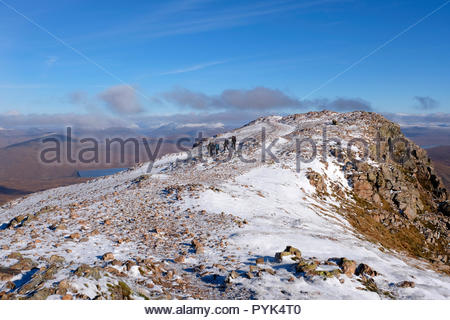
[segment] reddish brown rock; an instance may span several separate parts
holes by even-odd
[[[349,277],[351,277],[355,274],[356,266],[356,262],[353,260],[349,260],[345,258],[341,258],[339,265],[342,270],[343,273]]]
[[[112,252],[108,252],[106,253],[102,256],[102,259],[105,261],[110,261],[114,260],[114,256]]]
[[[72,233],[69,237],[74,240],[76,239],[80,239],[81,237],[80,233],[76,232],[77,233]]]

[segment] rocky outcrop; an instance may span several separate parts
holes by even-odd
[[[436,174],[432,164],[426,152],[404,136],[401,132],[400,127],[379,115],[371,113],[362,114],[368,123],[364,138],[368,142],[367,159],[354,159],[351,154],[343,153],[342,159],[344,172],[352,188],[353,194],[360,207],[367,211],[369,210],[374,220],[381,223],[393,233],[412,228],[421,233],[425,240],[423,244],[424,248],[423,256],[430,256],[432,260],[437,260],[445,264],[448,260],[448,252],[445,248],[448,244],[449,208],[447,191],[440,179]]]
[[[369,158],[377,165],[371,165],[363,161],[353,161],[353,166],[346,166],[351,169],[348,173],[352,181],[355,194],[365,200],[372,201],[379,206],[385,203],[407,218],[413,220],[419,215],[426,212],[438,212],[440,203],[447,200],[447,191],[439,178],[436,174],[430,160],[425,151],[416,145],[402,134],[398,125],[388,121],[379,115],[372,115],[374,124],[369,128],[367,140],[375,143],[369,145]]]

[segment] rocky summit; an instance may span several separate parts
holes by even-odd
[[[374,113],[362,112],[340,113],[323,111],[285,116],[262,117],[240,128],[203,141],[189,151],[165,156],[151,164],[145,163],[127,171],[75,185],[40,192],[6,203],[0,210],[0,299],[361,299],[450,299],[450,268],[448,242],[450,219],[448,194],[425,151],[403,136],[399,126]],[[222,142],[236,136],[237,147],[222,150]],[[220,153],[209,156],[208,143],[220,142]]]

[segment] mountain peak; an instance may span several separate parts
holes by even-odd
[[[41,192],[6,204],[0,210],[2,258],[7,269],[21,262],[17,272],[1,271],[0,290],[7,285],[7,280],[23,278],[27,272],[25,262],[39,269],[28,283],[3,294],[8,297],[59,296],[69,293],[80,299],[101,297],[110,298],[168,297],[185,298],[266,298],[275,299],[338,298],[449,298],[448,224],[449,220],[447,192],[437,176],[425,151],[404,137],[399,126],[374,113],[366,112],[337,113],[329,110],[284,116],[262,117],[238,129],[207,139],[189,151],[165,156],[151,164],[141,164],[131,170],[85,183]],[[54,277],[65,287],[37,287],[37,278],[50,283]],[[236,149],[223,150],[225,140],[231,141],[233,136],[237,139]],[[210,156],[209,143],[219,144],[219,152]]]

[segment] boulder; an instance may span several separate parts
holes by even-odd
[[[284,251],[287,252],[288,252],[292,255],[294,255],[299,258],[301,258],[302,254],[301,256],[301,252],[300,250],[296,248],[291,246],[287,246]]]
[[[360,264],[359,264],[355,271],[355,274],[358,276],[366,275],[372,277],[377,276],[378,274],[377,272],[367,265],[362,263]]]
[[[13,252],[11,253],[6,257],[10,259],[15,259],[19,260],[23,258],[21,257],[23,257],[21,253],[17,252]]]
[[[73,240],[78,239],[82,238],[81,237],[80,233],[76,232],[71,234],[70,234],[69,238]]]
[[[83,264],[77,268],[74,273],[76,275],[79,277],[91,277],[97,280],[101,278],[99,268],[95,267],[90,267],[89,265]]]
[[[296,265],[296,272],[303,272],[307,274],[311,274],[312,273],[317,269],[318,265],[318,264],[314,262],[302,261]]]
[[[10,268],[23,271],[27,271],[32,269],[37,265],[29,258],[22,258],[16,263],[11,266],[10,267]]]
[[[136,266],[136,262],[132,261],[133,260],[129,260],[125,262],[125,264],[127,271],[130,271],[133,266]]]
[[[106,253],[102,256],[102,259],[105,261],[110,261],[114,260],[114,256],[112,252],[108,252]]]
[[[345,258],[341,258],[339,262],[339,266],[342,270],[343,273],[349,277],[351,277],[355,274],[356,268],[356,262],[353,260],[349,260]]]
[[[21,272],[16,269],[1,267],[0,267],[0,281],[8,281],[16,275],[20,273]]]
[[[277,252],[275,255],[275,259],[277,262],[281,262],[282,261],[284,256],[289,256],[291,255],[290,252],[286,252],[285,251],[281,252]]]
[[[53,255],[49,258],[49,262],[52,263],[61,264],[65,262],[65,259],[61,256],[57,255]]]
[[[275,259],[277,262],[281,262],[284,256],[294,256],[293,258],[294,260],[298,260],[300,259],[302,255],[300,250],[296,248],[291,246],[287,246],[283,252],[277,252],[275,255]]]

